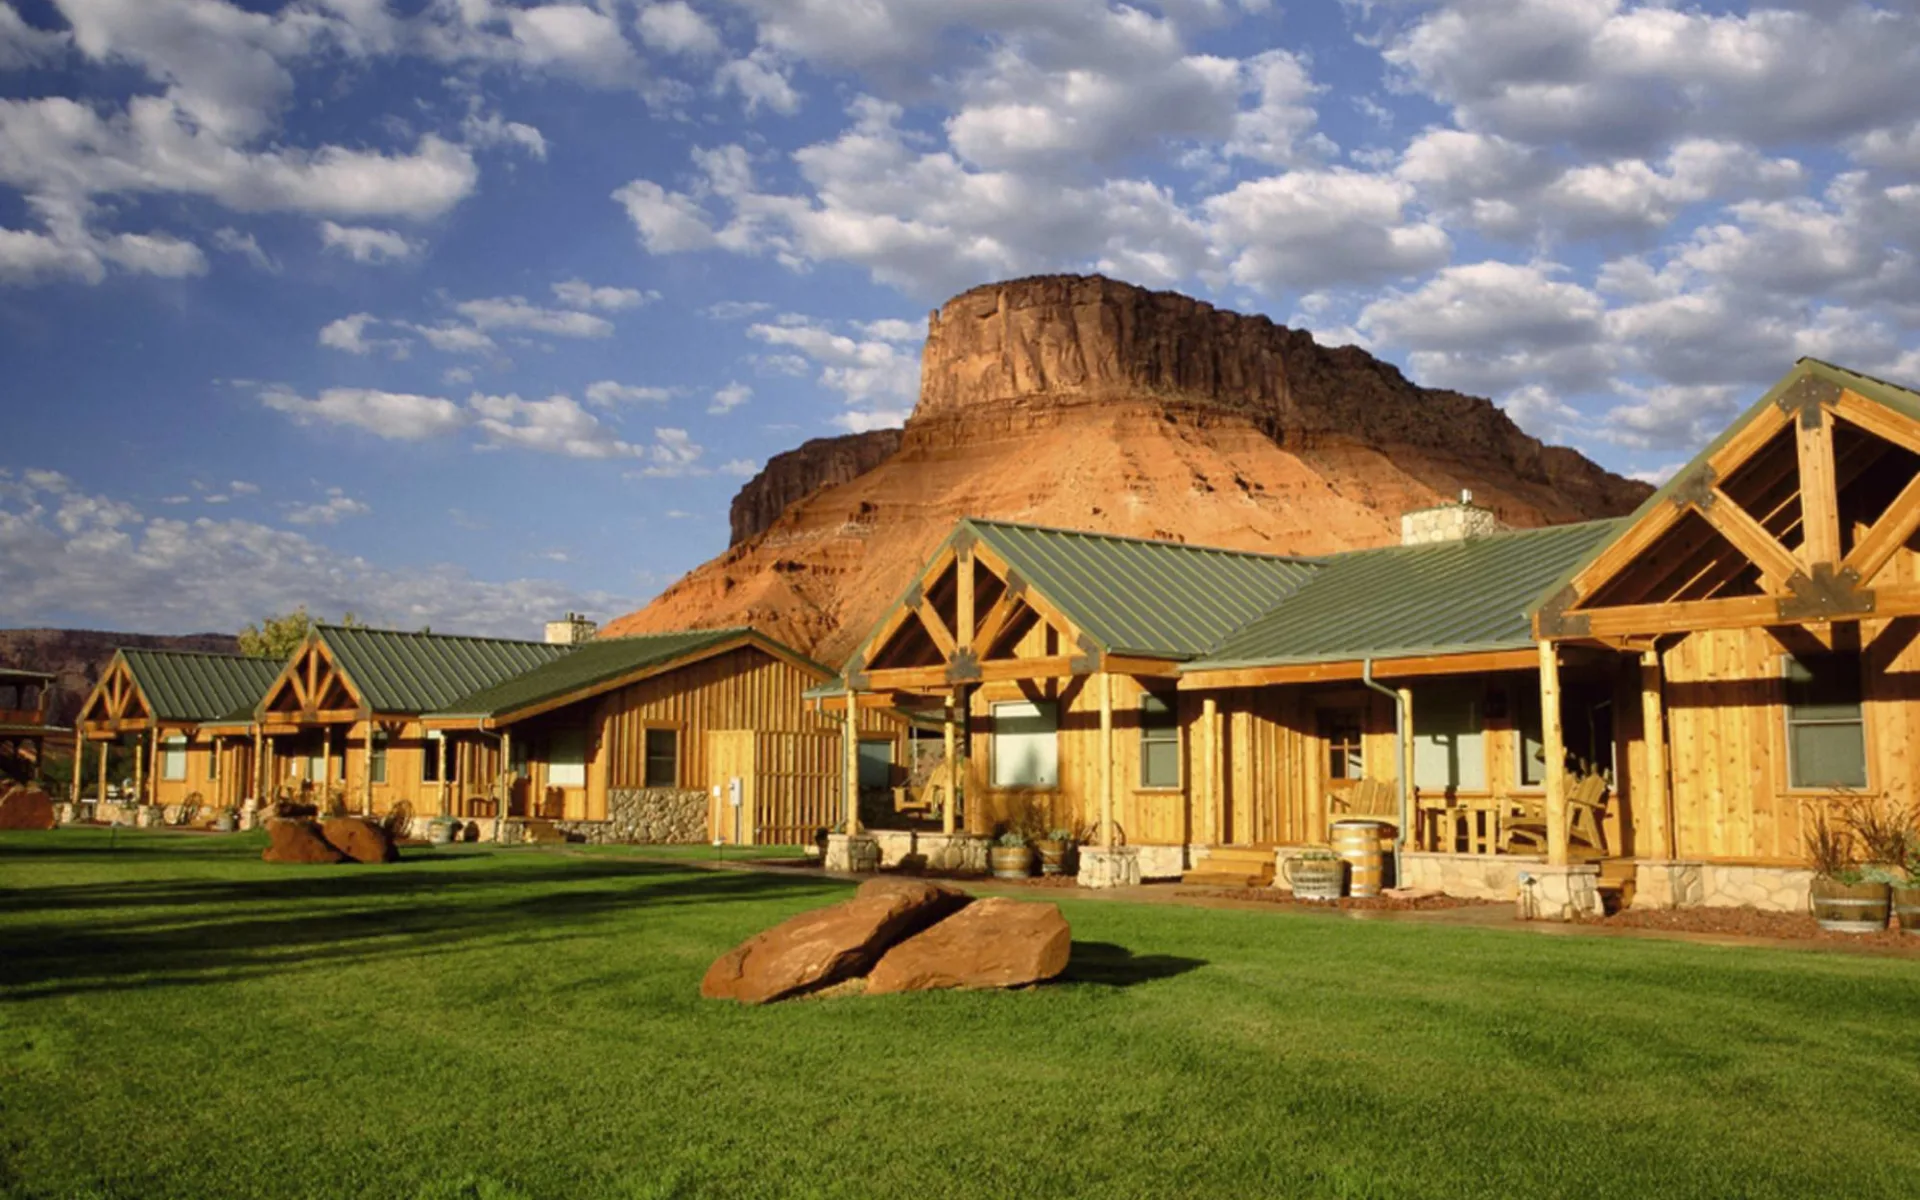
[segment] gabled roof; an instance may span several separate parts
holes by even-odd
[[[1784,376],[1628,516],[1616,522],[1615,538],[1625,534],[1650,514],[1672,502],[1674,493],[1699,476],[1699,471],[1770,408],[1791,406],[1804,388],[1848,390],[1911,421],[1920,422],[1920,392],[1814,358],[1802,356]],[[1603,554],[1614,539],[1599,542],[1565,568],[1542,593],[1536,608],[1556,596]]]
[[[1612,537],[1621,522],[1605,520],[1494,534],[1464,540],[1346,552],[1322,558],[1312,578],[1276,606],[1223,641],[1202,659],[1184,665],[1186,671],[1531,647],[1530,612],[1569,565]]]
[[[314,630],[367,709],[381,713],[422,713],[438,710],[455,700],[565,656],[573,650],[570,646],[527,641],[322,625]]]
[[[968,518],[955,533],[971,532],[1106,652],[1177,660],[1196,657],[1294,592],[1314,573],[1316,560]]]
[[[271,659],[209,653],[144,649],[120,649],[116,655],[124,661],[152,709],[155,721],[206,722],[220,720],[239,714],[250,714],[278,675],[283,664]]]
[[[585,698],[597,689],[635,673],[664,668],[729,643],[753,642],[816,668],[824,676],[828,668],[814,664],[743,626],[710,630],[684,631],[601,639],[579,645],[565,655],[493,685],[454,699],[429,715],[436,717],[496,717],[571,697]]]

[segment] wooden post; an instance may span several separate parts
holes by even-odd
[[[364,751],[363,774],[363,811],[366,816],[373,816],[373,776],[372,772],[375,730],[375,722],[369,717],[367,724],[363,747]]]
[[[1663,695],[1663,671],[1658,649],[1642,651],[1640,668],[1643,709],[1643,743],[1646,755],[1645,792],[1647,823],[1650,844],[1669,861],[1677,854],[1677,832],[1674,828],[1666,743]],[[1634,850],[1641,851],[1637,841]]]
[[[76,806],[80,803],[82,776],[84,768],[84,734],[76,727],[74,734],[74,745],[70,786],[70,802]]]
[[[861,832],[858,809],[859,794],[858,785],[858,696],[849,685],[846,696],[846,711],[844,727],[844,741],[845,832],[850,836]]]
[[[1840,519],[1837,507],[1836,473],[1831,419],[1824,409],[1812,408],[1796,425],[1796,444],[1803,522],[1802,562],[1809,568],[1818,563],[1837,563],[1840,558]]]
[[[1213,846],[1218,844],[1218,830],[1216,808],[1216,794],[1219,780],[1217,719],[1218,711],[1217,698],[1210,694],[1203,698],[1200,726],[1200,751],[1202,759],[1200,803],[1203,820],[1202,836],[1205,845]]]
[[[1110,672],[1099,672],[1100,762],[1101,844],[1103,849],[1112,850],[1115,844],[1114,811],[1114,750],[1113,727],[1112,680]]]
[[[100,744],[100,751],[98,765],[97,790],[97,802],[104,805],[107,801],[109,742],[103,739]]]
[[[500,768],[498,773],[499,785],[499,795],[496,813],[496,840],[510,809],[511,795],[515,781],[513,775],[510,730],[502,730],[499,744]]]
[[[1397,765],[1399,778],[1403,780],[1407,806],[1407,819],[1414,828],[1402,831],[1403,841],[1417,850],[1427,848],[1419,843],[1420,823],[1418,797],[1413,768],[1414,762],[1413,696],[1411,687],[1398,688],[1400,720],[1400,734],[1403,741],[1401,760]],[[1488,836],[1493,836],[1491,829]]]
[[[439,762],[439,769],[437,773],[439,781],[437,815],[445,816],[449,815],[448,802],[451,780],[449,775],[450,765],[450,757],[448,747],[449,736],[444,730],[438,742]]]
[[[318,807],[322,816],[328,815],[330,791],[332,778],[331,733],[332,725],[322,725],[321,730],[323,741],[322,768],[322,781],[318,801]]]
[[[948,785],[943,796],[942,830],[945,835],[952,835],[955,831],[955,794],[960,776],[957,743],[957,717],[964,700],[964,690],[956,687],[949,697],[946,718],[943,724],[943,736]]]
[[[974,631],[976,619],[973,554],[969,548],[956,556],[956,628],[953,632],[958,650],[973,650]]]
[[[147,751],[151,743],[147,745],[136,744],[134,752],[134,767],[132,800],[136,807],[144,803],[145,763]]]
[[[1545,767],[1545,797],[1548,865],[1563,866],[1570,861],[1568,809],[1567,804],[1568,792],[1562,724],[1559,667],[1556,644],[1544,640],[1539,643],[1540,667],[1540,691]]]
[[[267,770],[264,746],[264,736],[257,723],[253,729],[253,749],[252,774],[254,783],[256,807],[265,807],[270,783],[270,776]]]

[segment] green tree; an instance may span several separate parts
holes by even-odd
[[[307,638],[317,623],[303,604],[291,612],[266,617],[258,625],[250,624],[238,634],[240,652],[247,656],[285,659],[291,656]],[[351,627],[361,624],[355,614],[349,611],[342,616],[339,625]]]

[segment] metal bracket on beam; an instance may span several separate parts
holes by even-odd
[[[1876,598],[1873,590],[1860,588],[1857,574],[1850,568],[1835,569],[1832,563],[1815,564],[1810,573],[1798,572],[1786,582],[1793,596],[1779,598],[1776,611],[1784,622],[1818,622],[1841,618],[1854,618],[1872,615],[1876,607]]]
[[[1818,428],[1824,419],[1822,405],[1830,405],[1837,401],[1842,390],[1838,384],[1812,374],[1807,374],[1798,379],[1776,398],[1776,403],[1783,412],[1797,415],[1801,426],[1808,429]]]
[[[908,590],[902,602],[903,607],[910,609],[918,608],[924,598],[924,593],[921,583],[916,580]]]
[[[949,683],[978,682],[981,678],[981,666],[979,656],[973,649],[956,649],[956,651],[949,661],[946,677]]]
[[[1082,652],[1070,660],[1069,667],[1073,675],[1088,675],[1099,671],[1101,667],[1102,649],[1088,634],[1082,633],[1076,640],[1076,647]]]
[[[969,555],[977,543],[977,537],[969,530],[963,528],[955,533],[952,539],[952,547],[955,551],[957,556],[965,557]]]
[[[1005,595],[1011,597],[1020,597],[1027,591],[1028,585],[1023,576],[1017,571],[1010,569],[1007,573]]]
[[[1717,475],[1710,463],[1702,463],[1697,470],[1676,480],[1669,497],[1675,506],[1683,508],[1709,509],[1714,503],[1714,489],[1718,481]]]
[[[1580,600],[1580,594],[1570,583],[1547,600],[1538,610],[1538,629],[1541,636],[1550,640],[1584,637],[1590,633],[1590,620],[1587,614],[1566,612],[1569,608]]]

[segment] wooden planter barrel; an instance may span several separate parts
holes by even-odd
[[[1031,876],[1035,857],[1033,848],[1029,846],[1006,847],[994,846],[989,853],[989,864],[993,875],[998,878],[1009,879],[1023,879]]]
[[[1038,852],[1041,874],[1049,877],[1065,874],[1072,849],[1072,843],[1065,841],[1044,839],[1034,843],[1034,849]]]
[[[1284,861],[1282,874],[1297,900],[1332,901],[1340,899],[1344,891],[1347,863],[1339,858],[1294,858]]]
[[[1893,913],[1902,932],[1909,935],[1920,935],[1920,886],[1891,889],[1891,900]]]
[[[1891,888],[1885,883],[1848,884],[1822,877],[1813,880],[1809,891],[1812,911],[1821,929],[1834,932],[1857,933],[1878,932],[1886,928],[1889,914]]]
[[[1357,898],[1378,897],[1383,885],[1384,862],[1381,847],[1384,825],[1375,821],[1340,821],[1333,824],[1331,841],[1334,852],[1347,862],[1350,869],[1349,894]]]

